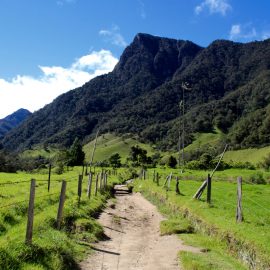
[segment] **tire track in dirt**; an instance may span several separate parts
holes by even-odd
[[[100,216],[99,221],[103,227],[108,240],[102,241],[94,245],[95,254],[92,255],[80,264],[82,270],[165,270],[180,270],[178,263],[177,254],[180,250],[184,250],[194,252],[201,252],[198,248],[183,245],[182,241],[175,235],[160,236],[159,226],[160,222],[164,219],[154,206],[139,193],[131,194],[120,193],[122,194],[116,194],[117,202],[114,208],[109,206]]]

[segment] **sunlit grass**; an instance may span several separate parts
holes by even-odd
[[[48,176],[44,172],[40,174],[34,174],[22,173],[12,174],[0,173],[0,269],[77,269],[77,261],[82,258],[85,250],[89,250],[89,245],[103,236],[103,230],[93,217],[104,207],[106,200],[111,194],[108,192],[98,192],[98,196],[94,196],[94,190],[95,182],[92,186],[92,191],[90,201],[86,195],[87,187],[87,176],[84,176],[82,197],[79,206],[77,192],[78,175],[82,172],[82,168],[77,167],[61,175],[51,174],[51,188],[49,193],[47,187],[47,180]],[[34,214],[33,244],[29,246],[24,243],[25,239],[30,183],[31,178],[36,180],[36,192]],[[56,219],[62,180],[67,180],[66,198],[63,218],[60,231],[56,229]],[[109,177],[110,183],[117,180],[115,177]]]
[[[212,187],[212,201],[210,205],[206,203],[206,191],[203,195],[200,200],[191,199],[201,184],[201,181],[185,180],[185,175],[181,178],[179,187],[182,195],[175,195],[175,181],[173,177],[169,191],[162,187],[165,181],[165,177],[172,170],[155,169],[161,174],[160,185],[158,187],[152,180],[152,172],[150,172],[150,179],[145,181],[141,180],[136,181],[135,190],[140,191],[146,196],[162,208],[169,204],[169,209],[167,211],[173,218],[176,212],[181,216],[186,216],[193,225],[195,229],[211,235],[215,235],[222,241],[227,242],[229,236],[238,241],[235,245],[243,244],[243,249],[248,248],[251,252],[255,251],[258,257],[270,264],[268,256],[270,253],[270,232],[268,229],[270,225],[270,220],[269,216],[270,212],[269,204],[270,190],[270,185],[265,185],[243,184],[243,208],[244,222],[238,224],[235,217],[236,205],[236,178],[232,177],[230,181],[213,180]],[[239,247],[234,246],[233,239],[230,249],[234,250],[235,257]],[[238,169],[238,176],[242,172]],[[174,172],[179,174],[176,169]],[[205,172],[201,173],[205,176]]]

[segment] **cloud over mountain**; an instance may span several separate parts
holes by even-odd
[[[34,111],[49,103],[59,95],[67,91],[78,87],[95,77],[112,71],[118,60],[117,58],[113,56],[111,52],[106,50],[101,50],[99,51],[94,51],[89,54],[76,59],[69,67],[53,66],[39,66],[42,73],[40,77],[35,77],[24,75],[18,75],[10,80],[0,78],[0,93],[1,97],[0,118],[4,117],[22,107]]]

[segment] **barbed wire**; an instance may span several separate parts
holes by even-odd
[[[25,180],[27,181],[20,181],[12,182],[8,182],[0,183],[0,186],[7,185],[13,185],[17,184],[26,183],[30,182],[30,180]]]

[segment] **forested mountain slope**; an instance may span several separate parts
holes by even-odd
[[[35,113],[19,127],[13,130],[3,139],[2,143],[6,149],[15,150],[22,150],[36,144],[51,144],[70,145],[76,136],[87,141],[99,127],[101,132],[132,133],[138,134],[143,140],[156,143],[159,148],[171,148],[176,146],[178,137],[179,117],[179,103],[184,97],[185,107],[186,142],[191,141],[193,132],[211,131],[215,125],[225,132],[230,143],[237,148],[270,144],[269,132],[270,128],[269,104],[270,98],[270,40],[243,44],[222,40],[215,41],[207,47],[203,48],[189,41],[177,40],[152,36],[147,34],[137,34],[130,45],[124,51],[119,62],[111,73],[97,77],[81,87],[60,96],[50,104]],[[184,95],[182,85],[186,81],[189,86]]]
[[[15,112],[2,119],[0,119],[0,138],[2,137],[14,128],[16,127],[28,117],[31,115],[31,114],[32,113],[25,109],[20,109]]]

